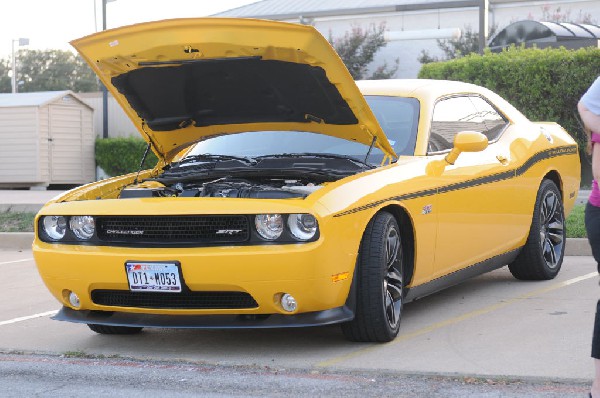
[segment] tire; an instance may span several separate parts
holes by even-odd
[[[136,334],[141,332],[143,328],[141,327],[130,327],[116,326],[93,324],[86,325],[93,331],[99,334],[126,335],[132,334]]]
[[[559,272],[563,261],[566,235],[566,229],[563,204],[560,192],[553,181],[546,179],[541,182],[537,195],[529,235],[525,245],[513,263],[509,264],[509,270],[515,278],[523,280],[549,280],[555,278]]]
[[[387,342],[392,340],[398,335],[402,312],[404,293],[403,252],[399,226],[395,219],[390,213],[380,212],[368,224],[361,242],[357,265],[355,281],[356,285],[356,301],[355,318],[351,321],[341,325],[343,333],[348,340],[364,342]]]

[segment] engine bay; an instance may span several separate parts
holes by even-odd
[[[240,198],[282,199],[293,198],[303,198],[322,187],[321,185],[296,179],[257,179],[251,180],[247,179],[226,177],[208,181],[185,183],[180,182],[170,185],[165,185],[157,181],[147,181],[125,187],[121,192],[119,198],[123,199],[132,198],[167,197],[207,197]]]
[[[203,154],[190,156],[164,167],[158,175],[126,186],[121,190],[119,198],[181,197],[207,197],[277,199],[304,198],[329,183],[373,168],[373,166],[350,157],[332,154],[303,153],[274,155],[249,158],[226,155]]]

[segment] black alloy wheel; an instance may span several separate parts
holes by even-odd
[[[352,341],[375,342],[387,342],[393,340],[398,334],[401,320],[404,294],[403,250],[400,229],[396,220],[389,212],[379,212],[369,223],[362,238],[354,282],[356,286],[356,302],[355,317],[352,321],[342,324],[342,330],[347,339]]]
[[[553,180],[544,179],[541,184],[537,194],[529,235],[525,245],[513,263],[509,264],[509,269],[515,278],[525,280],[546,280],[553,279],[559,272],[563,261],[566,235],[566,226],[561,194]]]

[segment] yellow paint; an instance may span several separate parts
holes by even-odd
[[[355,133],[359,141],[370,145],[372,135],[381,134],[361,94],[413,97],[421,103],[415,156],[406,156],[375,169],[325,184],[305,199],[186,198],[172,197],[118,199],[121,189],[133,183],[136,173],[85,185],[54,199],[41,209],[38,215],[150,215],[310,213],[317,218],[321,238],[316,242],[292,244],[182,248],[139,248],[50,244],[34,239],[33,252],[40,273],[49,290],[61,303],[63,289],[77,292],[84,310],[115,310],[91,303],[90,292],[94,289],[128,289],[124,266],[126,261],[180,261],[185,281],[192,290],[240,291],[250,293],[259,304],[259,308],[247,310],[154,310],[122,307],[116,310],[162,314],[266,314],[283,312],[272,297],[281,292],[291,293],[298,300],[298,313],[325,310],[344,305],[348,296],[362,237],[368,223],[377,212],[387,207],[407,213],[414,240],[414,272],[407,286],[414,287],[523,246],[528,236],[536,194],[543,178],[550,173],[558,174],[566,215],[573,206],[580,179],[579,157],[575,141],[557,124],[544,124],[545,133],[552,136],[553,144],[541,133],[538,125],[530,122],[507,102],[488,90],[465,83],[425,80],[358,81],[359,91],[337,56],[313,28],[275,22],[208,18],[177,20],[143,24],[99,33],[73,42],[105,83],[110,86],[109,79],[138,67],[141,61],[180,59],[186,55],[185,46],[201,47],[202,51],[193,56],[209,58],[257,54],[266,59],[278,59],[325,67],[329,80],[336,85],[359,119],[358,126],[331,126],[315,123],[288,125],[265,123],[182,129],[175,132],[148,132],[158,144],[156,148],[167,159],[181,153],[186,146],[207,134],[287,128],[314,131],[339,137]],[[446,154],[426,156],[433,104],[440,98],[466,92],[478,93],[492,101],[511,123],[499,140],[486,146],[472,136],[451,166],[445,159]],[[115,97],[134,121],[138,117],[120,94],[112,87]],[[154,169],[141,172],[140,180],[159,173],[163,162]],[[378,141],[385,149],[389,143],[383,139]]]

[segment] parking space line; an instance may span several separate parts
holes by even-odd
[[[385,345],[378,343],[374,343],[364,348],[317,363],[315,367],[329,367],[367,353],[381,347],[387,347],[391,344],[397,344],[411,339],[434,331],[478,316],[487,314],[522,300],[528,299],[555,290],[598,276],[598,272],[594,272],[577,277],[542,288],[533,291],[474,311],[439,322],[430,325],[407,334],[398,336],[395,340]]]
[[[58,311],[59,310],[52,310],[54,311],[49,311],[28,316],[16,318],[10,320],[4,321],[0,321],[0,326],[9,325],[7,324],[12,324],[28,320],[42,317],[51,316],[55,315]]]
[[[3,265],[16,263],[29,261],[33,261],[33,258],[29,258],[25,259],[17,260],[2,262],[0,262],[0,265]]]

